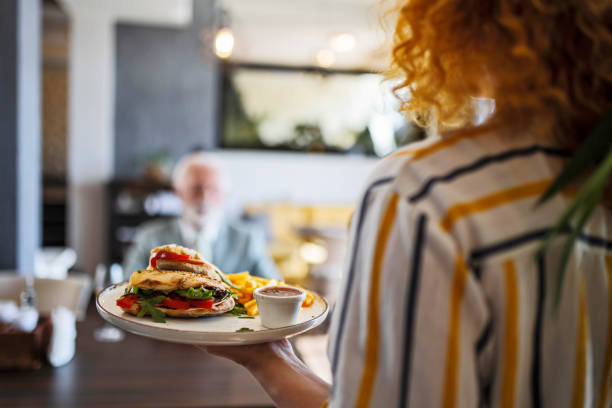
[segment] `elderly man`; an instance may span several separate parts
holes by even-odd
[[[156,220],[146,223],[140,227],[133,245],[129,250],[124,261],[125,274],[130,275],[133,271],[145,268],[148,264],[151,249],[161,245],[175,243],[198,250],[203,257],[215,264],[225,273],[234,273],[247,270],[256,275],[269,278],[280,278],[277,269],[267,253],[265,238],[263,232],[223,218],[223,206],[227,188],[226,177],[211,158],[202,153],[192,153],[182,158],[175,167],[172,177],[172,184],[176,194],[180,197],[184,204],[181,216],[174,219]]]

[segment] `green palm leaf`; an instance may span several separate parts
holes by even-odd
[[[599,123],[565,167],[546,192],[541,197],[538,202],[539,205],[548,200],[578,179],[587,170],[596,164],[602,161],[612,146],[612,112],[606,115]]]
[[[559,305],[562,285],[568,263],[575,243],[600,201],[604,192],[612,170],[612,111],[604,117],[549,188],[538,201],[539,205],[549,200],[565,188],[578,180],[588,170],[599,163],[599,165],[583,185],[579,192],[562,214],[557,222],[541,243],[536,252],[536,256],[541,256],[560,235],[564,234],[569,230],[570,234],[564,245],[555,290],[555,305]]]

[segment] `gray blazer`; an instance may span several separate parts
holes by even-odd
[[[221,269],[225,273],[236,273],[248,270],[251,274],[267,278],[281,279],[274,263],[268,255],[265,237],[262,231],[246,225],[224,221],[221,226],[217,237],[212,246],[213,259],[209,260]],[[183,242],[178,219],[163,219],[148,222],[139,227],[133,244],[129,249],[124,260],[123,268],[126,279],[136,270],[145,269],[148,265],[151,249],[162,245],[175,243],[183,246]]]

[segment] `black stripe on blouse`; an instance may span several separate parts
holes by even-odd
[[[472,250],[470,254],[470,265],[474,264],[486,257],[506,251],[537,240],[542,240],[553,228],[543,228],[531,231],[495,243]],[[585,244],[610,250],[612,249],[612,241],[599,237],[580,233],[577,239]],[[568,228],[562,231],[562,234],[567,234],[572,231]]]
[[[570,157],[571,153],[566,150],[538,145],[534,145],[527,147],[514,149],[506,151],[493,155],[484,156],[472,163],[464,166],[459,167],[443,175],[432,177],[425,182],[418,192],[414,194],[408,199],[410,203],[415,203],[421,199],[425,198],[434,185],[440,182],[448,182],[460,177],[482,169],[489,165],[513,159],[515,158],[528,156],[539,153],[551,156],[562,157]]]
[[[409,284],[407,291],[408,295],[406,299],[405,306],[404,343],[403,358],[400,382],[401,387],[400,391],[398,407],[402,408],[406,406],[409,398],[410,380],[410,372],[412,360],[413,339],[417,302],[418,291],[420,282],[422,257],[427,219],[426,215],[420,215],[417,220],[415,243],[413,250],[412,262],[410,267]]]
[[[350,257],[350,262],[346,282],[344,294],[338,301],[336,307],[341,307],[341,312],[339,316],[338,330],[336,334],[332,356],[331,366],[333,377],[335,377],[340,352],[339,348],[344,332],[344,328],[347,310],[350,301],[355,272],[356,255],[359,248],[363,224],[366,214],[370,196],[373,189],[382,185],[387,184],[393,181],[393,177],[388,177],[377,180],[370,185],[363,196],[357,220],[356,232]]]
[[[540,383],[541,373],[541,358],[543,314],[544,302],[546,294],[546,285],[545,260],[543,256],[539,256],[537,260],[537,296],[536,313],[533,332],[533,356],[531,377],[532,407],[537,408],[541,406],[541,387]]]
[[[489,343],[492,337],[493,331],[493,318],[490,317],[487,323],[478,338],[475,349],[476,349],[476,357],[479,358],[481,354]],[[492,378],[484,378],[484,382],[481,386],[481,392],[479,396],[479,403],[476,405],[479,407],[488,407],[490,404],[490,395],[492,387]]]

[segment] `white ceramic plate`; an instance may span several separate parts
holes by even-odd
[[[239,318],[230,314],[192,318],[178,318],[166,317],[166,323],[154,323],[149,315],[141,318],[125,313],[116,304],[116,300],[123,294],[128,282],[109,286],[97,296],[96,303],[97,310],[106,321],[122,329],[135,334],[163,341],[179,343],[206,345],[242,345],[268,342],[282,339],[306,332],[322,323],[326,318],[328,311],[328,303],[321,297],[314,294],[315,300],[310,307],[302,308],[299,314],[298,321],[295,325],[273,329],[263,328],[258,315],[253,319]],[[254,331],[235,332],[242,328],[248,328]]]

